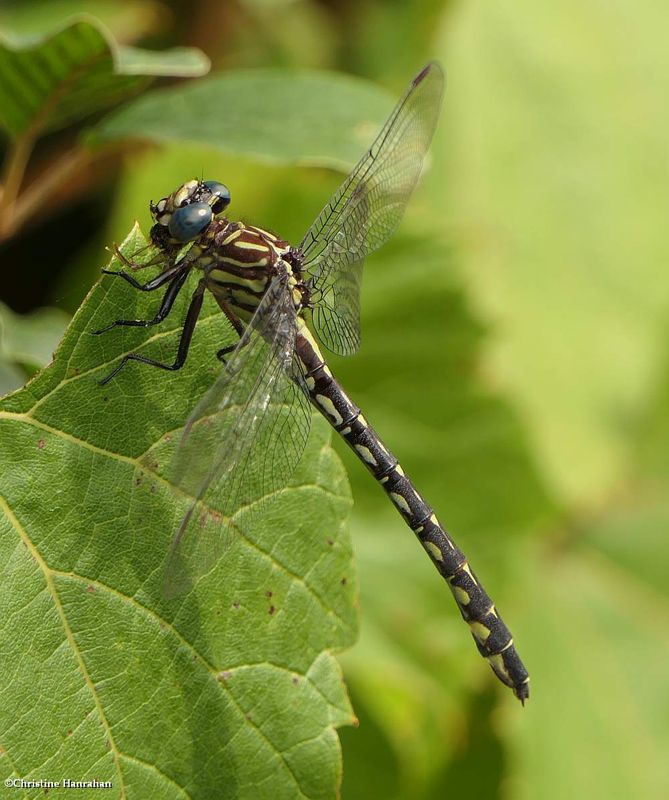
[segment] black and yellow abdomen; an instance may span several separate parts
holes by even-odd
[[[335,379],[325,363],[316,343],[304,322],[300,321],[296,343],[296,350],[304,366],[306,387],[312,402],[341,436],[375,478],[421,543],[430,558],[449,586],[463,619],[467,622],[480,654],[486,659],[497,676],[523,703],[529,695],[529,676],[515,648],[512,636],[492,601],[470,567],[468,561],[404,471],[395,456],[384,445],[377,434]]]

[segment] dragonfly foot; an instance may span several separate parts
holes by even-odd
[[[216,354],[217,359],[226,365],[227,361],[226,356],[231,353],[235,349],[236,345],[231,345],[226,347],[219,349]]]

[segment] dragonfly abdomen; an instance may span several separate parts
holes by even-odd
[[[383,443],[357,407],[348,397],[331,373],[306,327],[302,324],[296,340],[296,350],[306,369],[305,380],[312,401],[377,480],[424,548],[437,569],[447,582],[462,616],[469,626],[479,652],[486,658],[497,677],[523,701],[529,696],[529,676],[514,646],[512,635],[498,613],[495,606],[471,569],[465,556],[439,522],[432,509],[422,497],[393,454]]]

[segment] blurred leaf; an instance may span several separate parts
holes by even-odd
[[[472,698],[472,705],[468,714],[470,725],[453,762],[434,779],[426,796],[438,798],[450,795],[480,797],[489,800],[497,800],[506,797],[505,786],[506,753],[504,748],[505,732],[494,725],[493,715],[498,713],[494,691],[488,691]]]
[[[5,359],[37,368],[43,367],[50,361],[70,318],[66,313],[54,308],[43,308],[27,315],[16,314],[0,302],[0,352]]]
[[[26,376],[22,370],[12,364],[0,359],[0,397],[20,387],[26,381]]]
[[[0,302],[0,396],[21,386],[29,375],[49,362],[69,320],[69,316],[58,309],[44,308],[27,315],[19,315]],[[27,368],[27,375],[20,367]]]
[[[666,46],[667,8],[661,3],[584,4],[575,0],[553,5],[524,1],[499,4],[474,1],[456,5],[444,49],[451,78],[445,112],[449,135],[439,140],[451,170],[447,184],[453,190],[453,213],[460,229],[463,265],[478,303],[495,325],[496,336],[489,341],[491,368],[526,419],[547,478],[565,500],[582,503],[603,498],[625,473],[631,438],[646,404],[663,351],[669,305],[669,239],[665,232],[669,203],[669,161],[665,158],[669,130],[669,51]],[[443,197],[442,184],[433,188]]]
[[[119,41],[134,41],[150,33],[154,33],[161,27],[160,20],[170,20],[164,5],[157,0],[92,0],[29,0],[29,2],[12,3],[0,8],[0,35],[8,41],[19,42],[29,36],[40,38],[46,33],[62,28],[63,20],[84,14],[92,15],[110,30]]]
[[[161,90],[145,95],[106,117],[89,133],[88,142],[95,144],[117,139],[138,138],[162,143],[173,142],[195,143],[273,162],[338,167],[347,167],[359,159],[393,105],[387,94],[372,84],[337,73],[275,70],[254,70],[225,73],[196,83]]]
[[[669,122],[665,100],[667,92],[666,8],[655,4],[487,4],[474,1],[457,5],[444,47],[451,79],[445,109],[448,131],[438,142],[435,173],[450,180],[432,184],[433,208],[456,222],[460,260],[475,308],[490,322],[491,334],[484,344],[486,378],[496,383],[519,413],[542,476],[565,508],[563,518],[543,526],[544,546],[516,550],[514,589],[524,610],[511,625],[532,676],[532,695],[526,711],[515,719],[500,716],[497,722],[508,746],[506,796],[515,798],[663,798],[669,796],[669,772],[665,755],[669,741],[667,603],[666,469],[667,395],[656,397],[659,376],[666,371],[666,321],[669,287],[665,266],[669,253],[664,227],[669,204],[666,144]],[[637,463],[639,436],[649,409],[659,400],[644,448],[645,464]],[[443,186],[452,187],[452,212],[443,208]]]
[[[338,24],[334,26],[331,10],[322,4],[301,0],[240,0],[239,5],[245,10],[244,23],[236,25],[234,36],[225,44],[229,62],[235,63],[238,67],[264,65],[271,65],[279,67],[317,68],[326,69],[337,63],[336,54],[342,19],[342,6],[337,9]]]
[[[526,607],[532,612],[521,618],[517,635],[527,643],[527,656],[534,676],[532,704],[511,731],[517,735],[509,738],[515,751],[511,784],[514,798],[532,800],[538,797],[548,800],[587,796],[591,800],[631,800],[669,797],[669,766],[665,757],[669,744],[669,685],[666,666],[669,659],[669,605],[667,598],[642,583],[622,565],[615,564],[588,547],[545,553],[543,569],[528,572],[523,584]],[[635,545],[648,562],[669,563],[669,541],[665,535],[662,544],[638,538]],[[611,507],[611,521],[616,525],[617,508]]]
[[[667,532],[669,528],[669,505],[666,485],[658,485],[653,482],[643,483],[639,482],[620,489],[610,499],[602,516],[581,524],[585,527],[581,532],[585,539],[611,562],[624,571],[624,580],[639,581],[649,589],[665,597],[665,602],[669,602],[669,582],[666,577],[669,564],[669,550]]]
[[[366,800],[373,797],[381,797],[385,800],[393,800],[399,784],[399,766],[394,752],[383,730],[377,726],[373,717],[358,716],[358,725],[354,728],[343,728],[340,735],[345,763],[342,797],[348,800]],[[356,697],[352,697],[353,703],[357,709]]]
[[[434,51],[433,43],[435,31],[439,29],[445,11],[453,4],[451,0],[421,0],[419,14],[415,0],[395,0],[391,3],[380,0],[367,0],[364,14],[358,5],[343,8],[344,13],[349,12],[347,31],[348,47],[355,43],[356,49],[354,57],[355,64],[360,66],[365,74],[383,75],[385,81],[392,75],[399,92],[403,81],[425,63]]]
[[[275,496],[252,531],[245,531],[220,563],[188,595],[169,602],[160,596],[160,581],[170,538],[189,501],[153,473],[139,470],[138,458],[176,427],[211,380],[216,351],[232,334],[214,302],[208,299],[186,367],[171,375],[134,364],[103,390],[96,382],[123,353],[137,349],[167,359],[173,354],[188,297],[180,298],[168,322],[157,330],[125,329],[94,338],[90,333],[118,316],[147,317],[158,300],[108,275],[94,288],[68,329],[52,365],[0,406],[0,455],[3,477],[0,525],[0,556],[5,567],[0,599],[5,697],[0,713],[2,779],[17,774],[25,778],[43,776],[46,763],[54,773],[110,781],[126,798],[334,798],[341,775],[340,749],[334,728],[353,719],[338,667],[330,652],[351,645],[356,629],[356,580],[344,524],[350,503],[345,475],[328,444],[328,428],[321,419],[315,426],[305,457],[286,489]],[[141,249],[143,240],[135,230],[124,247],[129,256]],[[41,714],[25,717],[25,708],[39,708]]]
[[[660,364],[654,386],[649,398],[646,412],[638,427],[638,443],[635,455],[639,475],[660,484],[660,491],[664,490],[669,474],[669,449],[667,445],[669,438],[669,352],[665,352]],[[668,339],[664,336],[665,350]]]
[[[117,60],[117,69],[119,73],[130,75],[144,75],[168,77],[197,77],[207,73],[209,69],[209,62],[205,55],[195,48],[177,47],[161,51],[152,51],[128,46],[118,47],[116,52]]]
[[[108,31],[93,18],[84,17],[73,21],[58,32],[38,39],[34,35],[23,37],[21,43],[0,43],[0,126],[14,139],[28,132],[33,140],[41,132],[62,128],[113,104],[138,91],[157,75],[192,76],[204,74],[208,69],[208,60],[198,51],[191,48],[179,48],[173,51],[155,53],[117,46]]]
[[[419,211],[410,230],[399,234],[366,264],[363,288],[362,349],[355,359],[337,359],[337,373],[379,430],[401,458],[404,465],[437,507],[440,501],[451,511],[445,522],[456,530],[475,531],[487,548],[490,537],[498,541],[501,528],[517,535],[555,513],[525,444],[522,420],[500,399],[482,371],[478,358],[488,335],[469,308],[452,247],[426,228]],[[358,506],[369,512],[369,496],[377,506],[378,490],[357,467],[350,472]]]

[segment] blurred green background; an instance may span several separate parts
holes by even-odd
[[[186,44],[203,49],[218,72],[250,67],[314,67],[373,79],[395,98],[430,57],[445,64],[449,85],[428,171],[394,240],[367,263],[363,293],[363,346],[356,358],[331,360],[333,369],[451,530],[502,610],[532,676],[532,696],[524,710],[497,683],[475,651],[442,582],[375,484],[343,447],[337,447],[348,468],[355,501],[351,524],[361,578],[361,637],[341,658],[360,727],[343,730],[344,798],[591,798],[669,798],[669,499],[667,495],[669,412],[669,235],[669,105],[668,9],[646,0],[640,2],[486,3],[479,0],[257,0],[177,2],[29,2],[1,6],[0,29],[5,35],[44,33],[81,10],[96,14],[122,43],[157,49]],[[195,174],[226,182],[233,192],[232,213],[298,240],[342,176],[323,169],[277,166],[175,142],[159,147],[137,146],[85,167],[62,186],[56,207],[45,207],[0,244],[3,277],[0,298],[15,313],[43,311],[30,324],[3,310],[0,377],[6,391],[40,363],[106,262],[104,245],[123,238],[136,217],[148,229],[148,204]],[[65,147],[67,131],[47,137],[35,153],[35,176]]]

